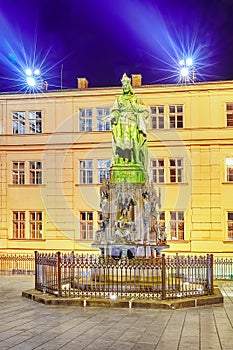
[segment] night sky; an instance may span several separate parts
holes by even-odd
[[[233,0],[77,0],[0,0],[0,91],[22,91],[25,87],[25,76],[24,72],[27,67],[40,68],[43,78],[48,82],[50,90],[64,88],[76,88],[77,77],[87,77],[90,87],[119,86],[121,77],[124,72],[130,74],[143,74],[143,84],[162,84],[178,82],[178,63],[180,59],[192,56],[195,65],[197,81],[233,80]]]

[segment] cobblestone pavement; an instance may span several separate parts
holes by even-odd
[[[77,306],[47,306],[22,297],[22,291],[33,288],[34,284],[34,276],[6,275],[0,275],[0,350],[12,349],[23,350],[41,349],[52,350],[58,349],[77,350],[103,350],[107,349],[134,350],[177,350],[233,349],[233,281],[225,282],[217,282],[224,296],[224,304],[191,308],[171,310],[152,310],[91,307],[86,308]]]

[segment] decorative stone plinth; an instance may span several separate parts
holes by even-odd
[[[110,183],[116,183],[125,182],[135,184],[144,184],[146,181],[146,175],[143,168],[139,165],[134,164],[124,165],[126,164],[120,165],[116,164],[118,165],[113,165],[111,169],[111,174]]]

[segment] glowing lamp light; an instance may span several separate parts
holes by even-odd
[[[42,78],[40,69],[38,68],[33,68],[35,67],[29,68],[30,67],[26,68],[24,74],[24,78],[25,88],[27,92],[38,92],[47,91],[48,87],[48,83]]]
[[[183,78],[188,77],[189,73],[189,69],[187,67],[183,67],[180,72],[182,77],[185,77]]]
[[[27,82],[28,86],[33,87],[36,85],[36,81],[33,77],[29,76],[27,78]]]
[[[32,70],[29,68],[27,68],[25,72],[25,73],[27,76],[31,76],[32,74]]]
[[[179,72],[179,83],[185,84],[194,83],[196,78],[195,73],[195,68],[193,63],[193,59],[190,57],[184,57],[183,59],[179,60],[178,64],[179,64],[178,70]]]
[[[193,65],[193,61],[192,58],[187,58],[186,61],[186,66],[192,67],[191,66]]]
[[[115,294],[111,294],[110,297],[111,300],[116,300],[117,299],[117,295]]]
[[[26,82],[29,88],[34,88],[38,85],[40,73],[40,70],[38,69],[34,69],[28,68],[25,70],[26,78]]]

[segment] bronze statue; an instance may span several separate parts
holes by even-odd
[[[129,163],[141,165],[145,170],[147,165],[147,157],[145,144],[146,142],[146,128],[148,116],[148,109],[145,105],[138,101],[137,97],[133,94],[130,79],[125,73],[121,79],[123,90],[123,94],[119,96],[113,106],[111,113],[111,119],[113,139],[113,159],[115,164],[129,164]]]

